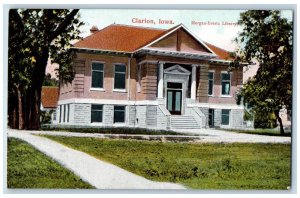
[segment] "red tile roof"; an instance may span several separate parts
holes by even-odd
[[[91,35],[78,42],[74,44],[74,47],[78,48],[95,49],[111,51],[123,52],[127,52],[131,53],[148,44],[152,42],[178,27],[178,25],[167,30],[165,29],[159,29],[143,27],[117,24],[111,24],[111,25],[97,31]],[[227,60],[231,60],[229,56],[229,52],[220,48],[215,46],[208,43],[204,43],[219,56],[219,59]]]
[[[221,48],[218,47],[209,43],[205,42],[206,45],[213,51],[214,51],[215,54],[218,55],[218,58],[215,59],[228,60],[233,60],[233,57],[230,56],[230,52]]]
[[[129,52],[133,52],[138,49],[142,47],[166,33],[168,30],[148,28],[142,27],[122,25],[117,24],[113,24],[100,30],[78,42],[73,46],[80,48],[88,48],[106,50],[110,51]]]
[[[59,94],[59,88],[57,87],[48,87],[44,86],[43,88],[42,86],[41,99],[41,100],[43,108],[55,108],[57,107],[57,103]]]

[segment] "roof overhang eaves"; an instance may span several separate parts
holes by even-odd
[[[232,60],[227,60],[217,59],[213,59],[208,62],[221,65],[228,65],[234,61]],[[238,65],[243,66],[252,65],[252,63],[242,62]]]
[[[134,54],[143,53],[147,53],[157,55],[165,55],[177,57],[190,58],[201,59],[205,60],[214,58],[217,56],[214,54],[205,54],[187,53],[173,51],[157,50],[145,48],[143,48]]]
[[[213,59],[208,62],[212,63],[225,65],[229,65],[232,61],[225,60],[219,59]]]
[[[87,48],[76,47],[72,47],[70,48],[75,50],[82,51],[97,53],[112,54],[118,54],[129,55],[133,54],[133,52],[123,51],[109,50],[103,49]]]

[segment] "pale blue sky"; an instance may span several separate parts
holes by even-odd
[[[134,9],[81,9],[80,12],[82,20],[86,23],[82,28],[83,33],[82,34],[83,37],[89,35],[89,29],[94,25],[101,29],[113,23],[158,28],[168,29],[178,24],[182,23],[199,38],[203,40],[228,50],[234,50],[236,46],[232,41],[241,29],[239,26],[233,25],[238,21],[241,10],[166,10]],[[157,23],[155,24],[150,24],[132,23],[133,18],[153,20]],[[173,20],[174,24],[170,25],[158,24],[158,19]],[[192,21],[204,23],[216,23],[213,25],[193,25]],[[293,12],[285,10],[284,15],[291,18]],[[233,23],[230,25],[223,25],[226,23]]]

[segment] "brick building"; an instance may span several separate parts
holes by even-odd
[[[72,48],[76,53],[76,58],[73,63],[75,77],[72,83],[61,85],[56,117],[56,122],[60,124],[92,126],[121,126],[163,129],[188,128],[218,127],[225,128],[243,128],[243,105],[236,105],[235,94],[242,85],[243,77],[243,69],[237,69],[228,73],[227,68],[230,61],[229,52],[200,40],[182,24],[166,30],[125,25],[113,24],[100,30],[94,27],[91,30],[91,35],[77,42]]]

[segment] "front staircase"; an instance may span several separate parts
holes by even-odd
[[[192,115],[181,115],[179,116],[175,115],[171,115],[170,118],[170,125],[171,129],[197,129],[201,128],[197,121],[195,119]]]

